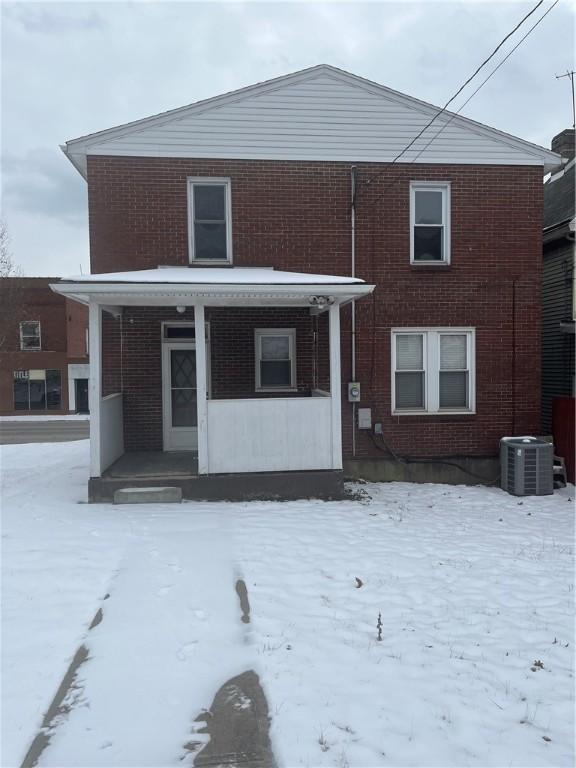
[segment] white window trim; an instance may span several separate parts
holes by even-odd
[[[187,177],[188,212],[188,237],[189,259],[190,264],[210,265],[214,266],[220,264],[231,264],[233,260],[232,257],[232,225],[231,214],[232,210],[231,189],[231,178],[217,177]],[[194,227],[194,204],[193,187],[196,185],[208,186],[207,185],[225,186],[226,243],[227,259],[195,259]]]
[[[391,328],[391,394],[392,414],[397,416],[414,415],[474,415],[476,411],[476,381],[475,328],[445,327]],[[424,334],[423,346],[425,383],[424,390],[424,399],[425,407],[418,409],[397,409],[395,401],[396,387],[396,337],[400,334]],[[467,368],[469,375],[469,408],[440,408],[439,403],[440,343],[440,337],[445,334],[467,334]]]
[[[292,392],[297,391],[296,364],[296,328],[257,328],[254,332],[255,364],[255,392]],[[261,386],[261,371],[260,367],[261,357],[261,346],[260,341],[263,336],[276,336],[279,335],[289,336],[289,344],[291,367],[291,387],[265,387]]]
[[[41,338],[41,322],[38,320],[28,320],[24,321],[21,321],[19,325],[20,337],[20,351],[41,351],[42,347]],[[23,330],[23,324],[31,324],[33,323],[37,324],[38,330],[38,347],[25,347],[23,343],[24,339]]]
[[[427,265],[446,266],[450,264],[451,258],[451,182],[421,181],[410,181],[410,263],[414,265]],[[415,205],[415,193],[422,190],[427,191],[442,191],[443,241],[443,248],[444,260],[414,260],[414,253]]]

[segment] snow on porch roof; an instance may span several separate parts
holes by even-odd
[[[317,295],[329,294],[333,301],[341,305],[373,292],[374,287],[355,277],[281,271],[270,268],[230,267],[161,267],[156,269],[76,276],[51,285],[52,290],[82,303],[94,302],[104,305],[180,305],[193,298],[198,302],[224,306],[250,306],[281,305],[302,306],[317,303]]]
[[[277,286],[300,285],[304,286],[362,284],[363,280],[355,277],[281,271],[271,268],[233,267],[161,267],[156,269],[75,276],[70,278],[63,278],[62,282],[87,283],[169,284],[218,285],[248,285]]]

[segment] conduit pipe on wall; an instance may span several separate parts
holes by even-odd
[[[356,214],[356,190],[357,166],[351,166],[351,277],[356,277],[355,250]],[[351,301],[351,380],[356,382],[356,333],[355,310],[355,300]],[[352,449],[353,457],[356,457],[356,403],[352,402]]]

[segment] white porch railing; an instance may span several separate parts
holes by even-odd
[[[330,397],[290,398],[277,398],[214,400],[208,401],[208,470],[210,474],[241,472],[253,472],[334,469],[332,430],[332,405]]]
[[[124,453],[123,422],[123,396],[119,393],[103,397],[100,401],[100,467],[102,472],[106,469]]]

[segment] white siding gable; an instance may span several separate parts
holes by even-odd
[[[321,66],[128,125],[69,142],[65,151],[80,169],[86,154],[129,156],[391,162],[437,112],[437,108],[330,67]],[[441,116],[401,158],[399,162],[536,165],[555,165],[560,160],[550,151],[461,117],[446,113]]]

